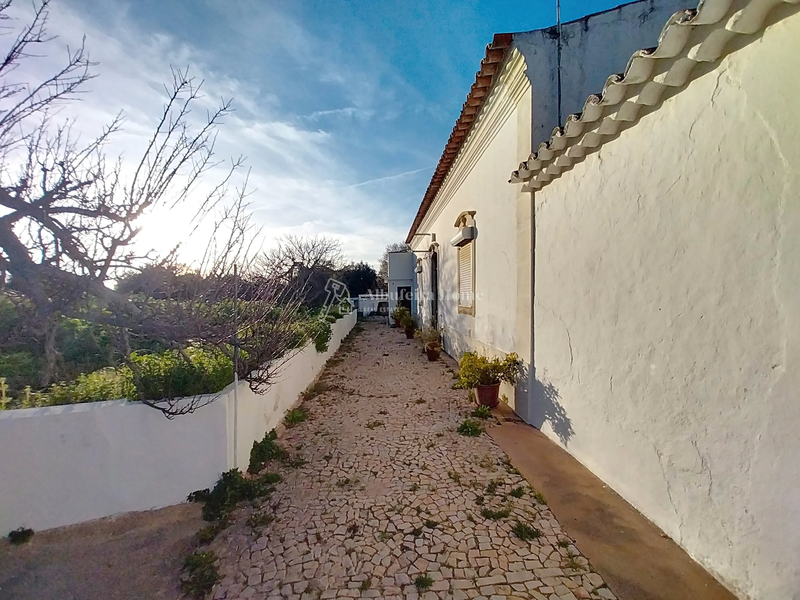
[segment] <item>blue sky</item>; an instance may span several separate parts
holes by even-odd
[[[555,1],[483,0],[444,1],[322,0],[215,0],[55,0],[49,30],[60,37],[57,43],[74,45],[85,33],[91,58],[99,63],[89,93],[69,115],[78,118],[78,129],[91,136],[120,109],[126,113],[126,124],[114,150],[133,155],[156,117],[170,65],[188,66],[205,81],[207,97],[233,97],[236,113],[226,120],[218,147],[221,156],[245,155],[252,170],[253,208],[267,247],[279,234],[325,234],[340,238],[350,259],[376,262],[387,242],[403,241],[491,37],[495,32],[526,31],[555,23]],[[183,216],[158,214],[147,221],[142,242],[163,250],[181,235]],[[562,0],[562,14],[567,21],[621,4],[612,0]],[[43,57],[33,69],[47,69],[48,62],[61,56]]]

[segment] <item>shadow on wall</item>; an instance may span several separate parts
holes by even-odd
[[[575,433],[570,419],[560,401],[561,397],[558,391],[551,383],[537,379],[534,368],[525,368],[520,381],[522,385],[518,386],[518,397],[527,398],[527,402],[523,403],[517,402],[517,412],[522,419],[529,424],[541,430],[544,424],[548,422],[562,444],[566,447]]]

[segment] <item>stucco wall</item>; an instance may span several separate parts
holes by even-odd
[[[233,443],[234,401],[231,384],[216,401],[192,414],[169,420],[156,411],[141,404],[118,401],[5,411],[0,414],[0,534],[24,526],[39,530],[82,522],[124,512],[151,509],[183,502],[190,492],[213,485],[222,472],[236,465],[246,470],[252,443],[280,424],[284,414],[298,401],[298,395],[314,380],[356,322],[356,312],[335,322],[328,352],[318,354],[312,344],[292,355],[278,374],[276,383],[263,395],[255,395],[246,383],[240,383],[238,390],[238,428],[236,450]]]
[[[518,261],[530,263],[529,248],[518,258],[516,245],[518,204],[529,202],[529,196],[507,183],[507,164],[515,164],[528,156],[530,144],[530,88],[524,76],[521,56],[515,54],[510,68],[495,87],[440,192],[418,231],[436,234],[439,277],[439,324],[444,330],[444,350],[457,358],[464,350],[477,349],[492,355],[519,350],[518,345],[524,345],[523,356],[529,357],[529,326],[522,336],[517,336],[517,277]],[[475,301],[474,315],[458,314],[458,249],[448,243],[456,234],[455,221],[461,212],[474,209],[476,226],[474,279]],[[430,321],[430,254],[422,253],[430,248],[430,236],[420,236],[414,239],[414,249],[421,251],[423,272],[418,277],[419,308],[425,322]],[[529,306],[529,290],[525,291],[524,305]]]
[[[633,53],[640,49],[655,46],[662,29],[671,15],[680,10],[697,7],[695,0],[643,0],[627,4],[562,25],[562,111],[564,120],[570,113],[580,113],[588,96],[600,92],[610,74],[624,71],[628,61]],[[535,149],[542,142],[549,139],[554,128],[563,124],[558,121],[557,64],[557,29],[553,27],[547,29],[515,34],[514,43],[526,58],[527,73],[533,87],[532,141]]]
[[[795,13],[723,60],[720,66],[704,75],[535,195],[535,264],[533,413],[529,419],[601,477],[742,598],[777,600],[800,598],[800,400],[800,121],[796,116],[800,85],[800,15]]]

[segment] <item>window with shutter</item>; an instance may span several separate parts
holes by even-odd
[[[474,243],[470,242],[458,248],[459,268],[459,290],[458,309],[459,313],[470,314],[474,314],[474,292],[473,281],[474,269],[473,265],[474,261]]]

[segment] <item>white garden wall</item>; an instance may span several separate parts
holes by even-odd
[[[312,343],[293,354],[278,373],[276,383],[263,395],[255,395],[246,383],[239,383],[237,448],[234,448],[234,402],[233,385],[226,388],[217,400],[192,414],[168,420],[157,411],[135,402],[118,401],[5,411],[0,411],[0,535],[21,526],[40,530],[87,521],[119,513],[157,508],[180,503],[194,490],[213,486],[221,473],[236,466],[246,470],[252,443],[280,424],[285,412],[297,403],[299,394],[316,379],[327,361],[356,323],[356,313],[352,312],[332,325],[333,332],[327,353],[317,353]]]
[[[535,194],[535,265],[533,414],[527,419],[558,442],[654,522],[742,598],[785,600],[800,598],[800,321],[800,119],[796,118],[800,84],[800,14],[786,6],[782,14],[794,12],[755,38],[739,40],[744,46],[601,148]]]

